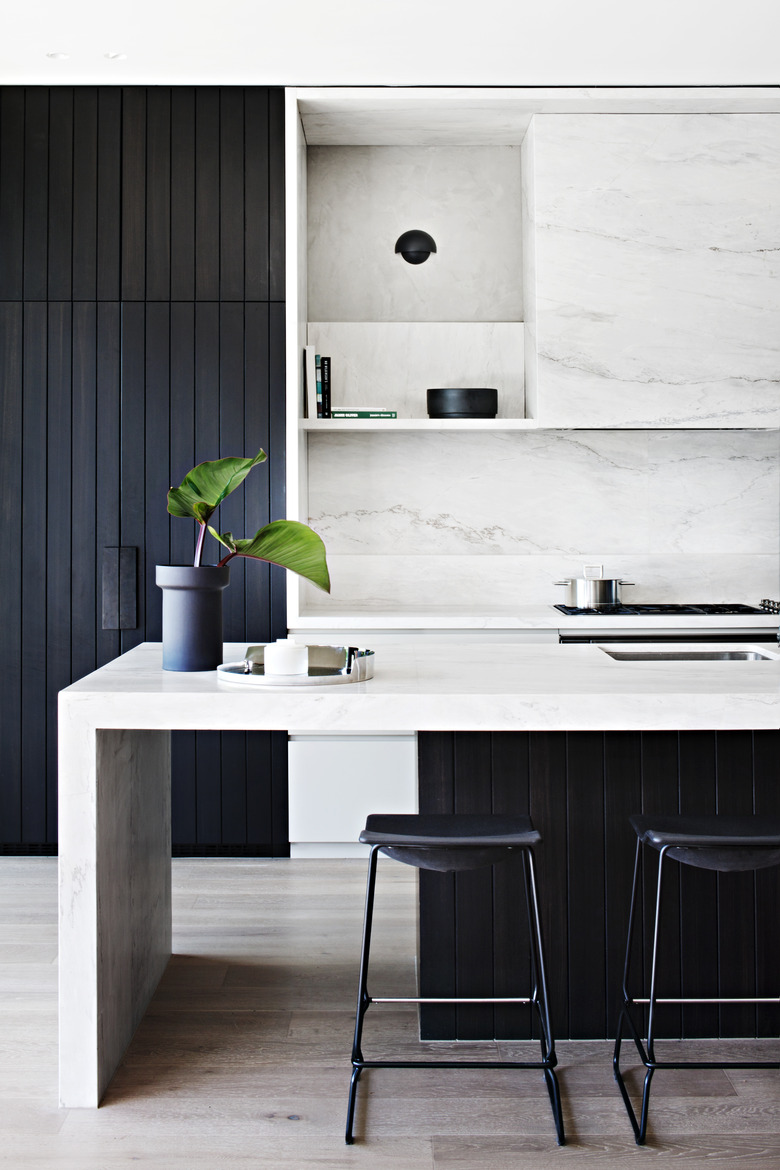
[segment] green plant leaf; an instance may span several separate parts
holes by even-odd
[[[261,528],[251,539],[236,539],[229,533],[220,534],[210,528],[213,535],[233,554],[267,561],[284,567],[311,581],[326,592],[330,592],[330,581],[324,544],[319,535],[306,525],[296,521],[286,520],[276,520]]]
[[[221,534],[212,526],[208,525],[208,531],[233,554],[237,554],[237,542],[232,533],[228,532]]]
[[[260,450],[254,458],[231,457],[201,463],[188,473],[178,488],[171,488],[168,493],[168,512],[175,516],[194,519],[201,524],[206,524],[215,510],[231,492],[240,485],[254,466],[266,460],[265,452]]]

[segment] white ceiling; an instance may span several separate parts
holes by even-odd
[[[780,84],[780,2],[774,0],[555,0],[289,0],[114,0],[4,0],[0,29],[0,82],[48,84],[136,84],[409,85],[516,86],[771,85]],[[107,60],[105,53],[125,53],[125,59]],[[69,54],[63,61],[46,57],[51,52]]]

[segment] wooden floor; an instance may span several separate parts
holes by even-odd
[[[352,861],[175,861],[174,866],[174,959],[100,1110],[59,1110],[56,1092],[56,861],[1,858],[0,872],[0,1165],[65,1170],[105,1170],[139,1166],[207,1170],[235,1167],[370,1167],[374,1170],[450,1170],[571,1167],[780,1167],[780,1073],[712,1071],[656,1074],[649,1146],[636,1148],[612,1076],[608,1043],[563,1042],[559,1045],[560,1075],[569,1144],[558,1149],[541,1073],[377,1070],[364,1075],[358,1105],[355,1147],[344,1147],[343,1134],[365,865]],[[414,993],[415,871],[386,861],[379,879],[373,991],[394,994]],[[413,1011],[375,1008],[368,1014],[365,1055],[418,1052]],[[525,1045],[426,1045],[433,1050],[497,1051],[508,1058]],[[734,1054],[745,1042],[726,1043]]]

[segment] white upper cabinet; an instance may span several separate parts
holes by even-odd
[[[780,424],[780,116],[774,113],[618,114],[536,114],[524,142],[524,296],[526,327],[526,399],[540,426],[593,427],[771,427]]]

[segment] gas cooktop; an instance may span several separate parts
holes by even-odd
[[[742,604],[641,604],[637,603],[605,605],[598,608],[587,608],[558,604],[554,607],[567,616],[708,616],[747,615],[760,615],[776,612],[774,607],[776,603],[765,602],[759,607]]]

